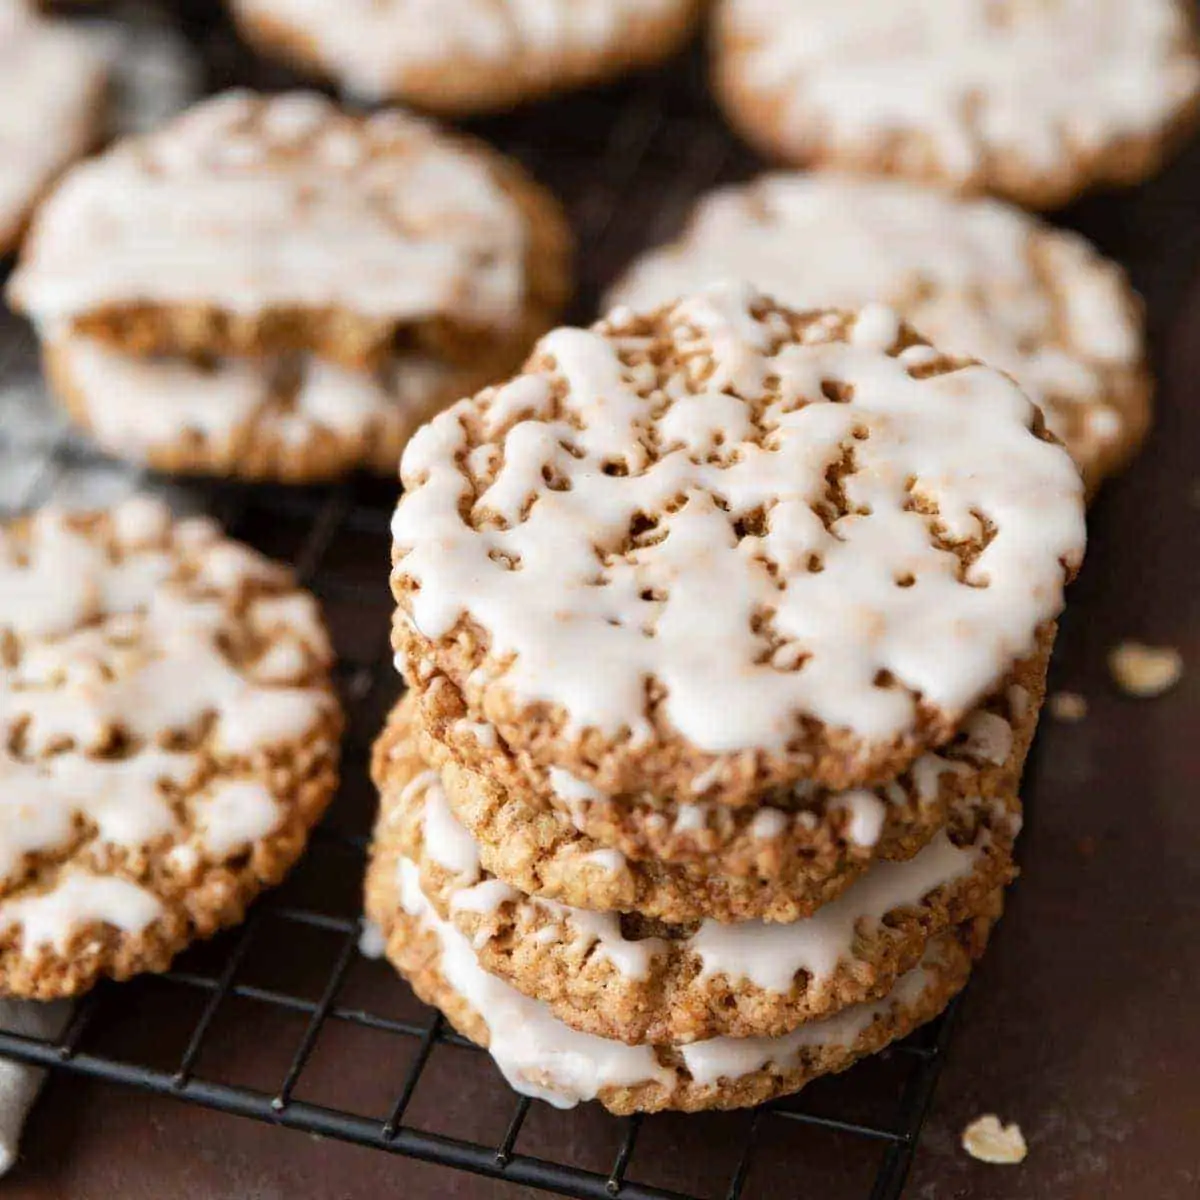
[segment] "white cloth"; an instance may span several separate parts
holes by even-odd
[[[45,1075],[43,1069],[0,1058],[0,1175],[7,1173],[17,1159],[20,1137],[26,1117],[39,1091]],[[9,1032],[31,1037],[50,1039],[60,1036],[70,1018],[72,1007],[68,1001],[45,1002],[0,1000],[0,1027]]]

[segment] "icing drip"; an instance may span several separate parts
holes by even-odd
[[[546,1006],[524,996],[503,981],[483,971],[468,940],[433,911],[420,888],[418,869],[405,858],[399,862],[397,882],[401,907],[437,939],[441,954],[439,970],[446,982],[487,1025],[490,1053],[513,1089],[565,1109],[595,1098],[606,1088],[657,1084],[669,1090],[678,1080],[676,1073],[662,1064],[651,1046],[635,1046],[574,1031],[554,1017]],[[850,1046],[872,1023],[896,1007],[914,1004],[929,984],[929,967],[937,959],[937,949],[930,949],[923,964],[901,978],[891,996],[877,1003],[855,1006],[830,1018],[806,1024],[780,1038],[740,1039],[721,1037],[678,1047],[689,1075],[700,1086],[733,1080],[772,1064],[784,1071],[794,1064],[806,1047]]]

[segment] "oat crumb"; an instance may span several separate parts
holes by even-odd
[[[1064,722],[1076,723],[1085,719],[1088,713],[1088,703],[1085,697],[1079,693],[1067,691],[1053,693],[1049,699],[1049,710],[1054,719]]]
[[[1121,643],[1110,650],[1108,660],[1110,670],[1119,687],[1129,695],[1144,698],[1156,697],[1164,693],[1176,684],[1182,675],[1183,665],[1179,652],[1172,647],[1153,647],[1132,641]]]
[[[1020,1127],[1015,1122],[1004,1126],[995,1114],[984,1114],[969,1124],[962,1132],[962,1146],[972,1157],[980,1161],[1000,1165],[1014,1165],[1023,1161],[1027,1153],[1027,1146]]]

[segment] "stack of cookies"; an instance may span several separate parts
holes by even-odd
[[[363,467],[392,476],[408,434],[443,406],[514,370],[555,317],[569,287],[569,235],[556,201],[494,151],[396,111],[353,117],[316,94],[292,93],[266,97],[234,91],[205,101],[152,134],[131,138],[69,172],[38,213],[7,295],[38,327],[49,384],[75,420],[109,452],[165,470],[300,482],[329,478]]]
[[[563,1106],[594,1098],[616,1112],[742,1106],[791,1092],[884,1046],[936,1015],[962,986],[999,913],[1021,817],[1017,783],[1035,725],[1063,590],[1084,552],[1083,483],[1037,409],[1005,374],[939,353],[886,308],[795,313],[741,285],[715,287],[646,314],[619,308],[592,330],[560,329],[543,338],[520,376],[453,407],[415,435],[402,462],[405,491],[394,520],[395,652],[409,688],[376,749],[375,776],[382,798],[366,900],[392,963],[467,1036],[487,1047],[514,1087]]]

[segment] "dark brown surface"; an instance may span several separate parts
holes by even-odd
[[[1200,1195],[1200,941],[1200,536],[1200,285],[1193,286],[1200,242],[1200,147],[1195,146],[1162,177],[1135,192],[1087,201],[1063,216],[1128,265],[1148,302],[1161,387],[1158,427],[1130,476],[1107,487],[1094,511],[1088,564],[1073,592],[1053,670],[1055,684],[1086,695],[1090,714],[1076,726],[1044,721],[1028,789],[1029,821],[1020,852],[1025,875],[963,1008],[907,1194],[920,1200],[1182,1200]],[[53,1080],[28,1125],[21,1162],[3,1186],[11,1196],[82,1200],[334,1197],[357,1200],[395,1194],[416,1200],[533,1196],[530,1191],[61,1075]],[[691,193],[718,176],[744,174],[751,162],[718,137],[708,118],[662,123],[695,93],[638,86],[564,104],[556,121],[521,116],[494,131],[520,145],[566,200],[586,242],[585,302],[638,246],[670,232]],[[812,1133],[773,1124],[757,1148],[745,1195],[760,1200],[797,1195],[792,1164],[803,1162],[804,1194],[823,1200],[865,1197],[875,1162],[856,1140]],[[725,1187],[748,1116],[657,1119],[647,1122],[638,1151],[638,1180],[705,1193]],[[298,1092],[372,1113],[387,1110],[411,1049],[397,1039],[392,1063],[357,1030],[339,1027],[323,1038]],[[199,1066],[212,1075],[273,1089],[303,1027],[239,1000],[221,1012]],[[464,1052],[447,1049],[418,1091],[410,1121],[497,1141],[512,1100],[493,1072],[461,1069]],[[104,1006],[103,1043],[171,1063],[196,1012],[196,999],[165,983],[131,987]],[[591,1107],[564,1116],[537,1105],[518,1146],[605,1171],[618,1138],[614,1123]],[[1188,671],[1179,687],[1161,699],[1141,702],[1119,696],[1105,675],[1105,650],[1128,636],[1180,648]],[[1031,1152],[1021,1168],[973,1163],[957,1146],[965,1122],[988,1110],[1022,1124]],[[282,945],[267,932],[248,973],[317,988],[334,949],[320,940]],[[362,657],[379,637],[386,617],[382,539],[332,546],[381,582],[378,607],[332,613]],[[382,965],[358,964],[347,987],[356,1002],[383,1012],[416,1011],[413,1001]],[[357,881],[335,860],[315,854],[294,886],[354,911]],[[262,521],[250,531],[266,549],[294,553],[286,520]],[[850,1102],[888,1090],[887,1063],[856,1072]],[[355,790],[341,805],[365,820],[370,797]],[[371,694],[362,721],[377,721],[389,696]]]

